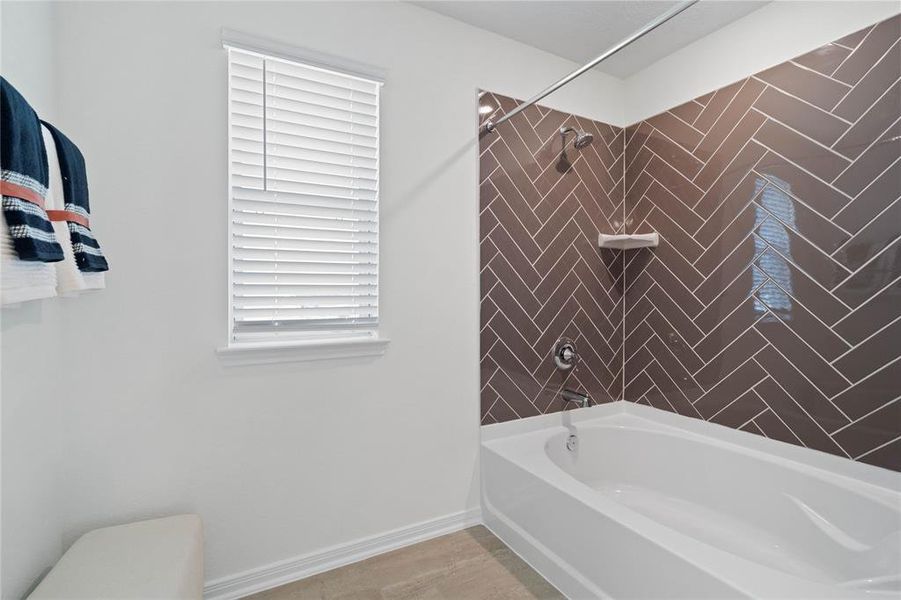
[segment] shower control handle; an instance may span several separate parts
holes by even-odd
[[[579,356],[574,342],[570,339],[565,337],[559,339],[556,343],[553,350],[553,356],[556,367],[560,370],[565,371],[571,369],[578,362]]]

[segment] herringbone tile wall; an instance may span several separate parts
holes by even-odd
[[[588,391],[598,403],[622,397],[622,260],[619,254],[597,249],[597,232],[621,232],[623,213],[623,129],[534,105],[499,127],[496,133],[485,135],[480,139],[481,361],[482,423],[492,423],[560,410],[559,389],[564,385]],[[564,377],[554,368],[550,353],[555,340],[564,335],[575,340],[583,362]],[[485,92],[480,96],[481,117],[496,119],[517,104],[513,99]],[[564,125],[586,130],[595,136],[592,146],[579,150],[569,144],[563,154],[559,128]]]
[[[626,229],[630,232],[659,231],[661,247],[627,254],[626,260],[625,399],[901,471],[901,183],[901,50],[901,19],[896,17],[626,128]]]

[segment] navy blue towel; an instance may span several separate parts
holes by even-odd
[[[84,157],[76,145],[53,125],[43,121],[53,137],[56,146],[60,169],[65,203],[65,210],[80,217],[81,223],[67,219],[68,226],[76,262],[79,269],[84,272],[100,272],[108,270],[108,264],[96,239],[87,225],[90,214],[88,186]]]
[[[35,112],[17,90],[0,76],[0,170],[0,191],[2,195],[2,208],[16,253],[21,260],[30,261],[55,262],[63,260],[63,251],[57,240],[44,206],[49,179],[47,158],[39,120]]]

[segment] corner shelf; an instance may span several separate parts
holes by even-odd
[[[599,247],[624,250],[658,246],[659,242],[659,236],[657,232],[644,234],[618,235],[599,234],[598,239]]]

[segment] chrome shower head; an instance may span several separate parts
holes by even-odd
[[[560,134],[563,139],[563,146],[565,149],[566,143],[566,135],[572,132],[576,134],[576,136],[573,144],[575,148],[580,149],[584,148],[591,144],[593,140],[593,135],[587,132],[575,129],[571,127],[561,127]]]

